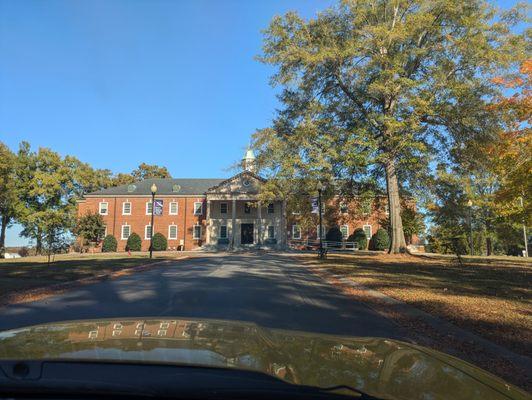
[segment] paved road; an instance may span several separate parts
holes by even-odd
[[[404,338],[395,325],[362,304],[341,294],[338,290],[307,271],[292,257],[279,255],[233,254],[208,256],[168,264],[151,270],[79,288],[66,293],[35,302],[13,305],[0,309],[0,330],[14,328],[47,322],[77,319],[121,317],[186,317],[249,321],[268,327],[347,335]]]

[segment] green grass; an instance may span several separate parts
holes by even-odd
[[[403,301],[479,334],[520,354],[530,354],[532,347],[532,266],[529,260],[521,258],[499,258],[473,257],[464,259],[464,264],[460,265],[451,257],[434,256],[428,257],[396,256],[381,254],[372,256],[366,255],[329,255],[328,259],[318,264],[336,274],[344,275],[368,287]]]
[[[47,257],[39,256],[14,259],[0,259],[0,297],[25,290],[45,287],[59,283],[63,283],[83,278],[93,277],[100,274],[114,272],[144,264],[159,261],[166,258],[174,258],[177,253],[154,253],[154,257],[151,261],[145,253],[134,253],[130,256],[124,253],[67,254],[55,256],[55,260],[48,266]]]

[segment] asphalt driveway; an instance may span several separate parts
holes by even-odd
[[[0,309],[0,330],[8,329],[54,321],[119,317],[177,317],[210,318],[254,322],[267,327],[344,335],[389,337],[401,339],[406,337],[394,323],[378,314],[363,304],[355,301],[309,272],[293,257],[269,254],[232,254],[200,257],[168,264],[143,272],[78,288],[71,291],[35,302],[11,305]]]

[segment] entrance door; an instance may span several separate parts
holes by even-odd
[[[253,244],[254,242],[253,232],[254,230],[254,224],[248,224],[250,223],[246,224],[241,224],[241,244]]]

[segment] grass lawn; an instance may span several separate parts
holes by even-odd
[[[145,253],[134,253],[130,256],[124,253],[67,254],[55,256],[55,260],[48,267],[47,257],[39,256],[14,259],[0,259],[0,298],[13,293],[31,289],[46,287],[58,283],[63,283],[83,278],[91,277],[105,273],[109,273],[152,262],[160,261],[166,258],[175,258],[176,252],[171,253],[154,253],[154,257],[151,261]]]
[[[328,259],[321,262],[312,261],[334,273],[345,275],[369,288],[386,294],[442,318],[513,350],[518,353],[528,355],[532,354],[532,263],[523,259],[517,260],[510,258],[498,260],[477,258],[473,259],[466,259],[464,265],[459,265],[454,259],[445,257],[417,257],[406,255],[351,255],[329,254]]]

